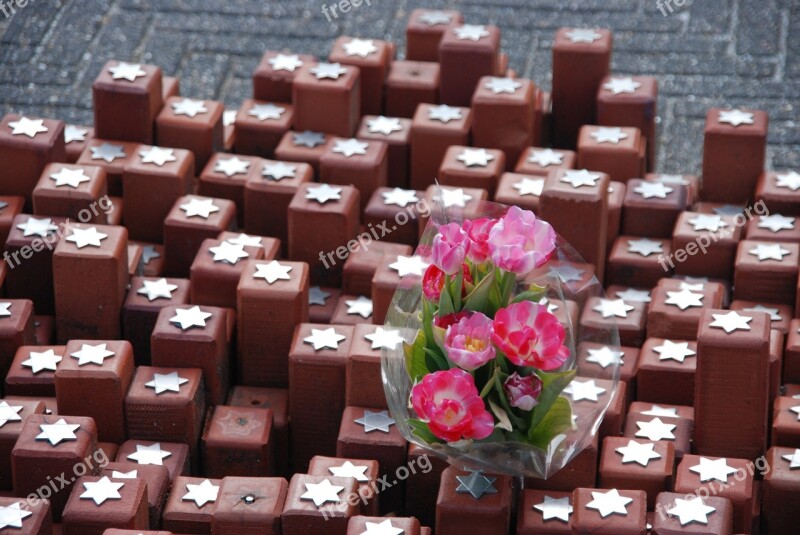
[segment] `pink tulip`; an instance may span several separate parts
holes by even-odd
[[[507,212],[489,231],[489,249],[492,261],[503,270],[523,275],[547,262],[555,251],[555,233],[552,227],[546,222],[538,218],[531,212],[512,205]]]
[[[504,389],[508,399],[509,404],[514,407],[527,411],[532,410],[538,403],[538,398],[541,393],[542,387],[542,382],[536,375],[522,376],[515,372],[508,377],[504,383]]]
[[[469,240],[467,235],[457,223],[449,223],[438,228],[439,233],[434,237],[432,245],[432,262],[445,273],[449,275],[455,275],[461,267],[466,256],[469,246]]]
[[[543,370],[552,370],[561,366],[569,355],[569,349],[563,345],[565,332],[555,315],[548,311],[546,306],[524,301],[519,303],[515,303],[497,311],[494,320],[492,340],[511,362],[519,366],[532,367]]]
[[[447,356],[457,365],[466,370],[474,370],[487,363],[495,357],[495,349],[491,344],[492,320],[481,313],[475,312],[471,316],[464,318],[447,328],[444,340],[444,346]]]
[[[461,369],[453,369],[431,373],[425,376],[422,381],[413,387],[411,396],[414,409],[419,417],[428,424],[430,430],[437,437],[449,442],[465,439],[481,439],[490,435],[494,427],[494,419],[486,409],[483,401],[480,397],[471,375]]]
[[[478,264],[485,262],[489,257],[490,252],[488,240],[489,238],[489,232],[493,226],[497,223],[497,219],[484,218],[480,218],[475,220],[465,220],[462,226],[470,241],[470,246],[467,255],[472,262]]]
[[[423,277],[422,286],[423,293],[428,300],[433,301],[439,300],[444,284],[444,273],[432,263],[426,270]],[[463,264],[463,281],[472,283],[473,281],[468,264]],[[466,284],[462,284],[462,297],[466,296]]]

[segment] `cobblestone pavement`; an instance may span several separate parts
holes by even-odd
[[[28,5],[7,18],[0,13],[0,91],[3,113],[14,111],[53,117],[81,124],[91,124],[91,84],[104,62],[111,58],[158,64],[168,74],[180,76],[183,95],[223,100],[228,107],[237,107],[251,92],[250,76],[264,49],[282,48],[325,56],[336,36],[342,34],[395,40],[403,51],[404,27],[411,8],[427,6],[461,9],[469,22],[498,24],[503,31],[503,48],[511,55],[511,66],[543,86],[550,87],[551,45],[555,29],[565,25],[607,27],[614,30],[613,71],[618,74],[652,74],[660,81],[660,171],[699,173],[704,113],[715,105],[747,106],[765,109],[770,113],[769,164],[772,168],[800,167],[800,0],[426,0],[370,0],[330,21],[322,13],[323,0],[28,0]],[[0,0],[3,5],[14,4],[15,0]]]

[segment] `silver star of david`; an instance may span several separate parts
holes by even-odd
[[[90,147],[91,155],[91,160],[102,160],[108,163],[113,163],[114,160],[118,158],[124,158],[127,156],[124,150],[124,146],[107,143],[104,143],[98,146],[94,146]]]
[[[118,64],[109,68],[113,80],[125,80],[133,83],[138,77],[146,76],[146,72],[142,69],[140,64],[132,64],[124,62],[119,62]]]
[[[7,506],[0,506],[0,530],[5,530],[5,528],[17,528],[21,529],[23,526],[22,521],[33,514],[31,511],[21,509],[22,502],[17,502]]]
[[[78,360],[78,366],[83,366],[87,364],[103,365],[105,359],[115,356],[114,352],[107,349],[108,344],[104,343],[99,345],[82,344],[81,349],[78,351],[70,354],[71,357]]]
[[[317,286],[312,286],[309,290],[309,305],[316,305],[325,306],[327,298],[331,297],[331,293],[324,291],[321,287]]]
[[[574,509],[570,502],[569,496],[555,499],[545,494],[543,502],[533,505],[533,509],[542,513],[542,520],[545,521],[553,519],[559,520],[565,523],[569,523],[569,516],[573,513]]]
[[[219,487],[218,485],[214,485],[209,479],[206,479],[199,484],[186,484],[187,493],[182,496],[182,501],[193,501],[199,509],[208,503],[214,503],[218,497]]]
[[[467,24],[460,27],[454,28],[454,30],[459,40],[479,41],[482,37],[488,37],[490,34],[483,25],[471,25]]]
[[[653,404],[650,409],[642,412],[641,414],[648,416],[679,417],[677,409],[673,407],[663,407],[659,405]]]
[[[154,164],[160,167],[169,162],[174,162],[178,160],[174,154],[174,150],[170,148],[164,148],[152,146],[139,152],[143,164],[150,163]]]
[[[325,135],[322,133],[306,130],[306,131],[293,133],[293,142],[295,146],[302,146],[313,149],[314,148],[325,143]]]
[[[383,199],[384,205],[394,205],[402,207],[418,202],[419,200],[415,191],[394,187],[393,190],[381,192]]]
[[[457,160],[462,162],[467,167],[471,167],[475,166],[482,167],[486,167],[490,161],[494,160],[495,156],[487,152],[485,149],[481,148],[477,149],[465,148],[456,158]]]
[[[373,333],[365,335],[365,339],[371,342],[371,349],[385,349],[394,350],[405,341],[400,335],[398,330],[388,330],[378,326]]]
[[[236,118],[238,114],[238,110],[223,110],[222,120],[223,126],[226,127],[234,125],[236,121]]]
[[[191,197],[187,203],[182,204],[179,206],[180,210],[184,211],[186,218],[196,217],[200,217],[207,220],[211,213],[219,212],[220,208],[214,204],[213,199],[203,198]]]
[[[13,303],[9,302],[0,302],[0,317],[9,317],[12,315],[10,309]]]
[[[605,143],[617,144],[622,140],[628,138],[628,134],[623,132],[620,127],[600,127],[590,132],[590,136],[595,139],[598,144]]]
[[[456,476],[456,479],[459,484],[455,491],[460,494],[468,494],[477,500],[481,499],[483,495],[490,494],[495,494],[499,491],[493,485],[497,478],[484,476],[483,471],[477,470],[470,470],[469,476]]]
[[[699,474],[699,478],[701,482],[706,482],[715,480],[725,484],[730,476],[737,473],[736,469],[728,465],[726,457],[713,460],[705,457],[700,457],[699,464],[689,467],[689,471]]]
[[[0,428],[2,428],[7,422],[12,421],[23,421],[19,414],[23,408],[23,406],[18,406],[10,405],[5,401],[0,401]]]
[[[44,124],[44,120],[40,119],[32,120],[24,116],[19,119],[20,120],[9,122],[9,126],[12,130],[12,135],[24,135],[30,138],[34,138],[38,133],[45,133],[49,131],[48,129]]]
[[[599,312],[603,318],[614,317],[627,318],[627,313],[634,310],[634,307],[625,303],[624,300],[620,299],[611,300],[611,299],[600,298],[598,304],[593,307],[593,310]]]
[[[445,124],[452,120],[458,120],[462,119],[462,113],[460,108],[448,106],[448,105],[443,104],[441,105],[435,106],[428,108],[428,119],[433,121],[434,120],[439,121]]]
[[[770,321],[781,321],[782,319],[780,312],[778,308],[767,307],[760,304],[758,304],[751,307],[743,308],[742,309],[743,312],[763,312],[767,313],[770,317]]]
[[[662,457],[659,453],[654,450],[655,443],[641,443],[630,439],[626,446],[618,448],[614,451],[622,456],[622,464],[636,463],[646,468],[650,461],[658,459]]]
[[[779,243],[769,243],[771,244],[758,243],[754,248],[748,250],[748,254],[752,255],[757,257],[759,261],[770,260],[782,261],[783,257],[790,254],[790,251],[781,247]]]
[[[28,359],[22,362],[20,365],[31,368],[31,373],[35,375],[42,371],[56,371],[58,363],[62,361],[62,356],[55,354],[54,349],[49,349],[43,352],[37,352],[31,351],[29,354]]]
[[[365,482],[369,481],[369,477],[365,473],[369,466],[361,465],[353,465],[353,463],[349,461],[345,461],[341,466],[335,467],[329,467],[329,471],[333,476],[340,477],[351,477],[355,479],[359,482]]]
[[[563,163],[564,154],[548,148],[541,150],[531,150],[527,158],[526,162],[536,164],[543,168],[552,165],[562,165]]]
[[[175,308],[175,315],[168,321],[179,326],[181,330],[187,330],[196,327],[201,328],[205,328],[207,320],[212,317],[212,313],[202,311],[202,309],[198,306],[194,306],[188,309]]]
[[[645,181],[636,186],[633,191],[641,195],[644,199],[657,198],[666,199],[668,194],[674,191],[672,187],[665,186],[663,182],[655,182]]]
[[[321,204],[324,204],[329,201],[341,200],[342,188],[329,185],[329,184],[322,183],[317,186],[309,187],[306,192],[305,199],[313,200]]]
[[[703,214],[698,214],[693,218],[688,221],[693,227],[695,231],[702,231],[704,230],[712,232],[717,232],[722,228],[727,226],[727,222],[724,221],[721,216],[717,215]]]
[[[659,174],[655,180],[663,183],[672,184],[684,185],[689,186],[690,182],[685,179],[683,175],[665,174]]]
[[[597,386],[594,380],[581,381],[577,380],[574,380],[562,391],[571,397],[574,402],[585,400],[595,402],[599,400],[598,396],[606,392],[606,389]]]
[[[237,174],[246,174],[251,164],[250,161],[240,159],[234,155],[233,157],[226,159],[219,158],[216,161],[214,172],[222,173],[228,177],[231,177]]]
[[[261,173],[263,177],[275,181],[279,181],[285,178],[295,178],[296,174],[296,165],[290,165],[284,162],[275,162],[273,163],[265,163]]]
[[[143,295],[147,296],[148,301],[153,301],[160,298],[165,299],[171,299],[173,291],[177,289],[178,285],[168,283],[167,279],[162,278],[157,280],[143,280],[143,286],[137,290],[137,294]]]
[[[406,532],[404,529],[393,526],[391,519],[387,519],[378,523],[367,521],[365,523],[366,530],[360,535],[402,535]]]
[[[681,311],[691,307],[702,307],[703,305],[702,301],[705,295],[701,293],[695,293],[687,289],[683,289],[679,291],[666,291],[667,297],[664,304],[677,306]]]
[[[329,479],[325,479],[318,483],[305,483],[306,492],[300,496],[300,500],[305,500],[312,501],[315,505],[318,508],[328,502],[339,503],[340,500],[338,495],[344,490],[344,486],[332,485]]]
[[[363,426],[364,426],[364,432],[369,433],[375,431],[380,431],[386,433],[390,433],[390,426],[395,425],[395,420],[388,415],[388,411],[384,410],[380,411],[375,411],[365,410],[363,417],[354,420],[354,422]]]
[[[628,498],[620,495],[617,489],[612,489],[605,492],[591,492],[593,500],[586,504],[586,509],[593,509],[598,511],[603,519],[613,514],[617,514],[623,516],[627,516],[627,505],[633,502],[633,498]]]
[[[741,316],[735,311],[731,311],[725,314],[712,314],[713,320],[709,327],[723,328],[726,333],[730,333],[738,329],[741,330],[750,330],[749,322],[752,321],[752,317]]]
[[[333,327],[325,329],[311,329],[311,335],[304,338],[303,341],[311,345],[315,351],[327,349],[337,350],[340,342],[344,341],[346,337],[337,333]]]
[[[548,312],[553,313],[554,313],[559,309],[558,305],[557,305],[553,303],[546,297],[542,297],[538,302],[538,304],[543,305],[547,307]]]
[[[26,237],[33,236],[46,237],[51,233],[57,231],[59,227],[52,223],[52,219],[48,218],[39,219],[30,216],[25,223],[16,225],[18,229],[23,231],[23,236]]]
[[[778,233],[782,230],[794,230],[795,218],[793,217],[788,217],[778,214],[772,214],[767,216],[760,216],[758,223],[758,228],[765,228],[774,233]]]
[[[441,202],[444,208],[449,208],[454,207],[465,208],[467,203],[474,198],[470,195],[465,193],[462,188],[451,189],[439,187],[436,191],[436,196],[435,198],[436,202]]]
[[[750,112],[745,112],[738,109],[734,109],[732,110],[724,110],[719,112],[718,122],[721,124],[726,123],[736,127],[742,124],[746,124],[750,125],[754,124],[754,114]]]
[[[363,296],[359,296],[354,300],[345,300],[348,315],[358,315],[366,319],[372,315],[373,309],[373,304],[372,299]]]
[[[376,118],[367,120],[367,126],[370,133],[379,133],[388,136],[397,131],[401,131],[402,127],[399,118],[393,117],[378,116]]]
[[[240,233],[237,237],[227,239],[226,241],[232,244],[237,245],[241,245],[247,247],[255,247],[259,248],[262,247],[262,238],[258,236],[251,236],[244,233]]]
[[[659,253],[663,253],[663,246],[661,242],[652,240],[645,238],[634,240],[628,240],[628,252],[637,253],[644,257],[647,257],[652,254]]]
[[[286,112],[286,108],[269,103],[265,104],[254,104],[248,112],[248,115],[255,117],[260,121],[271,120],[280,120],[282,114]]]
[[[183,98],[180,102],[172,102],[171,106],[175,115],[183,115],[194,119],[197,115],[209,112],[205,105],[205,102],[201,100],[195,100],[188,98]]]
[[[682,363],[684,363],[686,358],[696,355],[695,351],[689,349],[689,342],[673,342],[665,339],[662,345],[654,347],[653,351],[659,354],[659,361],[672,360]]]
[[[677,426],[674,424],[670,424],[664,423],[660,418],[656,417],[649,421],[637,421],[636,424],[639,429],[635,432],[635,437],[640,438],[646,438],[651,441],[668,440],[675,440],[675,436],[673,432]]]
[[[784,174],[776,174],[776,187],[780,187],[789,189],[793,191],[797,191],[800,187],[800,174],[794,171],[790,171]]]
[[[249,254],[242,245],[233,244],[227,241],[223,241],[218,246],[210,247],[209,251],[213,256],[213,261],[232,265],[236,265],[240,259],[248,258]]]
[[[682,527],[692,523],[696,523],[704,525],[708,525],[708,516],[717,511],[714,507],[706,505],[700,496],[690,499],[686,499],[676,498],[673,508],[667,509],[667,514],[677,517]]]
[[[328,79],[338,80],[339,77],[347,73],[347,69],[343,67],[338,63],[330,63],[322,62],[311,68],[310,72],[315,75],[317,80]]]
[[[612,350],[609,346],[604,346],[598,349],[588,349],[589,356],[587,356],[586,361],[597,364],[604,369],[613,364],[621,364],[623,361],[624,353],[617,350]]]
[[[786,460],[789,464],[789,469],[792,470],[800,469],[800,449],[795,449],[792,454],[782,455],[782,459]]]
[[[550,267],[550,272],[556,276],[562,283],[577,282],[581,280],[586,270],[576,268],[568,264],[563,265]]]
[[[138,476],[138,470],[134,470],[127,472],[122,472],[114,470],[113,469],[111,477],[115,479],[136,479]]]
[[[533,179],[527,177],[523,177],[522,179],[512,185],[513,188],[517,190],[520,196],[532,195],[537,197],[540,196],[543,190],[544,180],[543,178]]]
[[[77,440],[75,433],[81,426],[78,424],[68,424],[65,419],[61,418],[54,424],[39,424],[41,433],[34,438],[37,440],[47,440],[52,446],[56,446],[63,441],[70,441]]]
[[[423,23],[429,26],[441,25],[445,25],[450,23],[452,19],[451,15],[445,12],[441,11],[425,11],[419,16],[418,20]]]
[[[685,281],[681,281],[679,287],[680,290],[684,290],[701,292],[703,291],[708,280],[707,278],[703,278],[702,282],[693,283],[687,281],[692,281],[701,280],[698,278],[686,277]]]
[[[713,212],[718,215],[723,216],[736,216],[743,213],[743,207],[729,204],[725,204],[725,205],[713,208]]]
[[[789,411],[795,413],[797,416],[797,421],[800,421],[800,406],[794,406],[789,409]]]
[[[97,506],[101,505],[108,500],[119,500],[122,498],[119,492],[125,485],[121,482],[113,482],[106,476],[95,482],[83,482],[85,490],[80,496],[80,499],[92,499]]]
[[[179,376],[178,372],[175,371],[165,374],[154,373],[153,378],[151,381],[145,383],[145,387],[152,388],[155,390],[155,394],[158,395],[164,392],[171,392],[180,393],[180,386],[190,381],[189,380]]]
[[[337,139],[331,152],[342,154],[347,158],[348,158],[354,155],[365,155],[369,145],[367,142],[362,142],[354,138],[344,140]]]
[[[157,442],[147,446],[140,444],[136,444],[136,451],[128,455],[127,459],[142,465],[163,465],[163,460],[171,456],[171,452],[161,449],[161,444]]]
[[[273,70],[277,71],[282,70],[290,72],[294,72],[299,67],[303,65],[303,61],[299,59],[299,55],[287,55],[278,53],[276,56],[268,59],[268,62],[271,66]]]
[[[511,78],[506,77],[502,78],[498,77],[492,77],[489,81],[484,84],[484,87],[491,90],[493,94],[502,94],[500,93],[514,94],[516,90],[522,87],[522,84]]]
[[[633,94],[641,85],[641,83],[635,81],[630,77],[618,78],[612,77],[603,86],[604,89],[609,91],[614,95],[625,93]]]
[[[358,56],[364,58],[378,51],[374,43],[374,40],[370,39],[362,39],[354,38],[342,45],[347,56]]]
[[[630,302],[638,302],[647,303],[651,302],[650,292],[643,290],[639,290],[632,288],[628,288],[623,291],[617,291],[615,295],[625,301]]]
[[[75,227],[71,229],[71,234],[66,239],[66,241],[74,243],[78,249],[88,246],[97,247],[101,247],[101,241],[109,237],[107,234],[99,232],[95,226],[85,229]]]
[[[86,137],[89,133],[88,129],[83,128],[73,125],[65,125],[64,137],[65,145],[74,142],[86,142]]]
[[[398,272],[398,277],[403,278],[409,275],[422,277],[429,265],[420,256],[416,255],[410,257],[399,255],[396,261],[388,265],[389,268]]]
[[[56,187],[68,186],[74,188],[78,188],[82,182],[90,182],[90,177],[85,174],[83,168],[78,168],[72,169],[67,167],[63,167],[56,173],[50,174],[49,178],[54,181]]]
[[[602,38],[601,34],[592,29],[572,29],[564,34],[569,38],[572,43],[591,43]]]
[[[585,169],[580,170],[565,170],[563,175],[560,180],[561,182],[570,183],[574,189],[583,186],[588,186],[593,187],[597,185],[597,180],[601,179],[601,174],[590,172]]]
[[[270,285],[279,280],[291,280],[289,273],[292,269],[291,266],[280,264],[277,260],[273,260],[265,264],[256,264],[256,273],[252,274],[254,279],[258,278],[263,279]]]

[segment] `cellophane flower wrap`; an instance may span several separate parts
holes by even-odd
[[[484,202],[477,213],[439,212],[432,215],[416,253],[429,265],[422,278],[404,279],[390,304],[385,328],[399,331],[405,342],[402,347],[382,350],[382,368],[385,392],[393,416],[404,437],[455,464],[519,476],[547,478],[565,465],[593,440],[619,380],[619,361],[602,369],[606,394],[601,400],[579,406],[564,391],[578,375],[577,350],[580,343],[599,343],[618,351],[618,336],[615,326],[578,332],[578,319],[590,297],[603,297],[602,287],[580,256],[554,232],[552,226],[525,209]]]

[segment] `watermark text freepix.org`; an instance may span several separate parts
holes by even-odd
[[[32,3],[36,0],[0,0],[0,13],[1,11],[6,19],[7,19],[16,14],[16,10],[24,8],[30,3]]]
[[[24,503],[29,508],[35,508],[41,500],[48,500],[54,495],[69,488],[77,479],[85,475],[91,475],[96,474],[98,470],[103,468],[109,463],[109,459],[106,453],[103,449],[98,448],[91,454],[85,457],[81,462],[77,462],[73,467],[71,476],[63,472],[55,477],[47,476],[47,483],[38,488],[35,492],[29,494],[25,499]]]
[[[371,0],[342,0],[330,4],[330,6],[323,4],[321,7],[321,12],[326,18],[328,22],[331,22],[339,17],[337,10],[344,14],[348,13],[353,8],[357,8],[364,4],[371,7]]]

